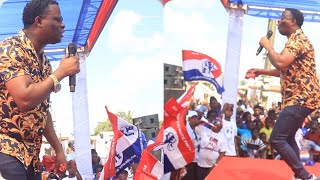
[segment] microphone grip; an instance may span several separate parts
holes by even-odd
[[[273,35],[273,31],[269,30],[267,33],[267,34],[266,36],[269,40],[272,35]],[[264,47],[260,45],[256,53],[257,57],[259,55],[263,48]]]
[[[259,48],[257,50],[256,55],[259,55],[263,48],[263,46],[259,46]]]
[[[69,80],[70,92],[75,92],[76,80],[76,75],[71,75],[73,76],[69,76]]]
[[[72,57],[76,55],[77,51],[77,45],[74,43],[69,43],[68,48],[68,53],[69,57]],[[70,92],[75,92],[76,80],[76,75],[71,75],[70,77],[69,75],[69,80]]]

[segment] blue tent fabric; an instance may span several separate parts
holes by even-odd
[[[64,21],[65,26],[65,31],[64,36],[61,43],[50,45],[46,47],[48,57],[51,61],[60,60],[64,54],[63,49],[67,47],[70,42],[75,42],[78,47],[82,47],[86,45],[87,39],[96,16],[102,2],[102,0],[58,0],[58,1]],[[6,0],[0,7],[0,41],[5,39],[5,38],[16,34],[23,28],[22,17],[23,8],[29,0]],[[53,50],[62,50],[50,52]]]
[[[230,3],[247,5],[248,9],[247,14],[253,16],[265,18],[270,18],[277,19],[281,17],[282,13],[285,8],[293,8],[298,9],[303,12],[303,13],[305,17],[305,21],[310,22],[320,22],[320,0],[229,0]]]

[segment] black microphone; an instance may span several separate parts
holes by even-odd
[[[266,37],[269,39],[273,34],[273,31],[269,30],[267,33]],[[263,48],[261,45],[260,46],[257,51],[256,54],[258,56],[262,50]]]
[[[69,57],[72,57],[76,55],[77,51],[77,45],[74,43],[69,43],[68,48],[68,53]],[[75,92],[76,80],[76,75],[71,75],[73,76],[69,76],[69,80],[70,92]]]

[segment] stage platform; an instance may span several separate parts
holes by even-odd
[[[248,158],[225,157],[219,162],[217,167],[213,169],[206,179],[207,180],[292,180],[293,173],[283,160],[278,160],[254,159]],[[305,166],[307,170],[311,173],[315,174],[316,176],[320,176],[320,164],[318,163],[314,166]]]

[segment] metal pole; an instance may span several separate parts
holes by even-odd
[[[277,24],[277,20],[275,19],[269,19],[268,24],[268,32],[269,30],[273,31],[273,34],[270,38],[271,45],[274,46],[275,37]],[[272,67],[269,59],[266,54],[265,52],[264,57],[264,61],[265,59],[264,65],[264,69],[271,69],[271,67]],[[262,96],[262,105],[266,108],[267,108],[268,102],[268,97],[264,97]],[[265,75],[263,77],[263,84],[265,84],[267,78],[269,78],[269,76]],[[262,91],[267,91],[264,89],[262,89]],[[262,95],[262,93],[260,94]]]

